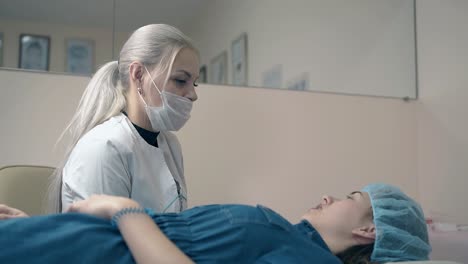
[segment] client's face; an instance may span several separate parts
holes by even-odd
[[[310,209],[302,218],[309,221],[319,232],[323,237],[324,233],[328,236],[348,238],[352,238],[355,231],[361,228],[373,228],[372,210],[369,195],[364,192],[355,191],[346,196],[346,199],[338,199],[331,196],[326,196],[322,197],[321,203],[315,207]]]

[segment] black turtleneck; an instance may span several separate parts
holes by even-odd
[[[160,132],[156,132],[150,131],[138,126],[132,122],[133,125],[141,137],[149,144],[153,146],[158,147],[158,145],[157,138]],[[127,113],[126,112],[122,112],[122,113],[128,117]]]

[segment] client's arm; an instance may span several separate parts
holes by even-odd
[[[22,217],[28,217],[28,215],[22,211],[15,208],[10,207],[6,205],[0,204],[0,220],[15,218]]]
[[[169,240],[148,215],[144,214],[123,214],[120,218],[118,225],[121,233],[131,251],[133,256],[138,264],[155,263],[193,263],[186,255]],[[114,214],[125,208],[131,208],[140,207],[138,203],[130,199],[120,197],[101,195],[95,195],[85,200],[77,202],[70,206],[69,211],[74,212],[79,212],[91,214],[107,219],[111,219]]]

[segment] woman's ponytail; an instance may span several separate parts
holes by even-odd
[[[63,132],[58,140],[60,143],[65,137],[70,138],[69,144],[66,146],[64,158],[52,175],[51,183],[49,187],[48,212],[53,213],[57,213],[61,211],[61,199],[62,171],[71,152],[77,143],[88,131],[112,117],[119,114],[125,108],[126,104],[125,94],[124,90],[119,83],[118,61],[112,61],[102,66],[94,75],[87,86],[82,96],[76,111],[70,122]]]

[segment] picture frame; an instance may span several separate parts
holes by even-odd
[[[225,50],[218,55],[210,61],[210,72],[209,76],[210,84],[220,84],[224,85],[227,84],[227,51]]]
[[[232,77],[232,81],[233,85],[245,86],[249,85],[247,80],[248,74],[247,52],[248,50],[247,33],[242,33],[239,37],[232,41],[231,48],[231,61]]]
[[[292,90],[305,91],[310,89],[310,81],[309,74],[305,72],[295,78],[291,79],[287,84],[287,89]]]
[[[0,67],[3,67],[3,51],[4,41],[3,34],[4,33],[0,32]]]
[[[47,71],[49,70],[50,44],[50,37],[44,35],[24,34],[20,34],[19,41],[19,62],[18,68],[25,69]]]
[[[280,64],[276,64],[262,74],[262,87],[269,88],[279,88],[283,87],[283,74],[282,65]]]
[[[90,75],[94,72],[94,68],[95,48],[94,41],[89,39],[70,38],[66,39],[65,50],[66,55],[65,58],[65,71],[73,74],[86,75]]]
[[[204,65],[200,67],[199,77],[198,81],[202,83],[206,83],[207,81],[207,69],[206,65]]]

